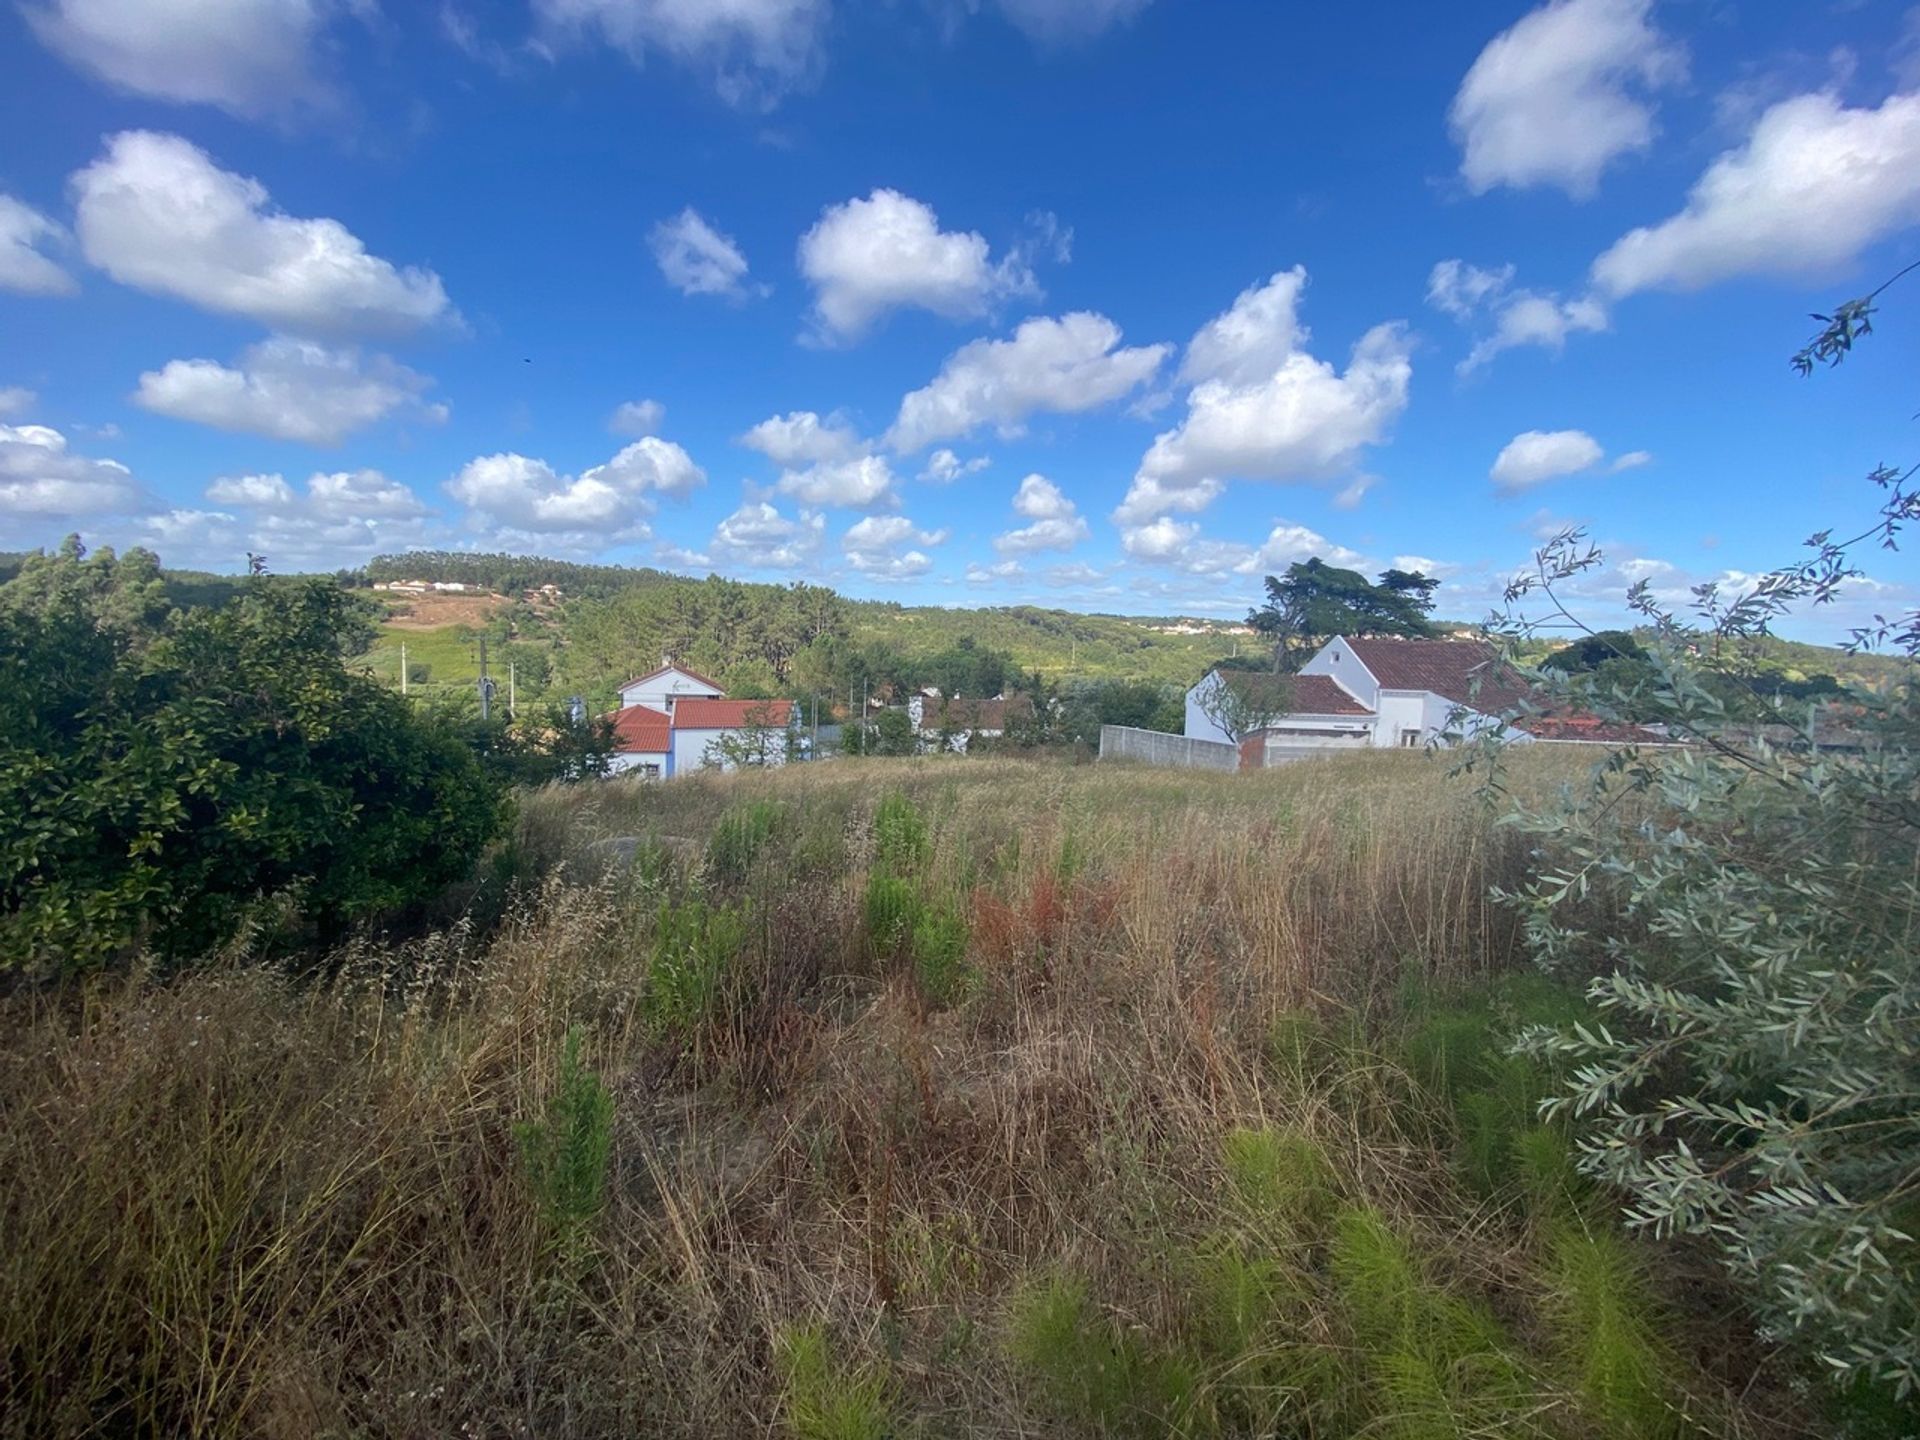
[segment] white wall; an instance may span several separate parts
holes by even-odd
[[[1222,682],[1217,671],[1211,671],[1187,691],[1183,732],[1187,737],[1222,743],[1232,743],[1231,738],[1205,712],[1201,705],[1201,698]]]
[[[676,776],[694,773],[705,765],[709,747],[724,736],[740,736],[741,731],[718,728],[684,729],[676,728],[672,733],[674,750],[671,774]],[[767,763],[773,765],[786,763],[785,744],[774,743]]]
[[[609,775],[615,775],[650,764],[659,766],[662,779],[668,772],[669,756],[664,752],[628,752],[615,754],[609,758]]]
[[[1368,708],[1376,710],[1380,687],[1378,682],[1347,644],[1344,637],[1335,637],[1301,667],[1299,674],[1329,676]]]
[[[670,669],[663,673],[635,683],[620,692],[623,706],[644,705],[657,710],[667,710],[669,699],[685,696],[722,698],[722,691],[676,669]]]

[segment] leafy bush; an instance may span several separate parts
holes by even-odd
[[[206,954],[232,936],[263,897],[297,896],[302,912],[331,934],[353,921],[421,902],[466,873],[504,818],[504,799],[461,743],[415,716],[397,695],[341,666],[340,643],[356,619],[349,598],[329,585],[261,583],[231,605],[176,614],[162,628],[124,629],[103,622],[80,591],[59,588],[0,605],[0,816],[0,967],[87,968],[140,944],[174,960]]]
[[[1542,673],[1543,693],[1609,721],[1652,727],[1678,748],[1622,747],[1594,767],[1589,785],[1511,816],[1544,856],[1540,874],[1505,898],[1521,915],[1538,964],[1588,984],[1598,1023],[1533,1027],[1521,1047],[1572,1069],[1550,1113],[1578,1121],[1581,1168],[1626,1193],[1628,1222],[1657,1234],[1707,1235],[1763,1316],[1766,1334],[1801,1341],[1843,1386],[1884,1384],[1900,1398],[1920,1387],[1920,1226],[1913,1182],[1920,1169],[1920,974],[1912,929],[1920,895],[1913,859],[1920,822],[1920,614],[1874,624],[1854,636],[1859,647],[1890,643],[1903,657],[1880,689],[1854,689],[1833,709],[1746,681],[1758,668],[1771,624],[1791,609],[1830,602],[1857,572],[1849,557],[1855,547],[1895,548],[1903,527],[1920,517],[1913,472],[1880,467],[1869,476],[1884,496],[1876,521],[1853,538],[1814,535],[1809,557],[1730,591],[1701,586],[1688,620],[1665,610],[1642,581],[1628,598],[1645,619],[1640,673],[1631,681]],[[1530,633],[1529,597],[1544,597],[1555,624],[1571,620],[1554,588],[1600,561],[1578,531],[1556,537],[1509,591],[1505,630],[1518,641]],[[1804,373],[1841,360],[1870,328],[1871,297],[1840,307],[1794,363]]]
[[[939,908],[923,903],[911,929],[911,950],[915,977],[927,1001],[937,1007],[951,1006],[967,998],[978,982],[978,972],[967,962],[970,930],[965,918],[951,908]]]

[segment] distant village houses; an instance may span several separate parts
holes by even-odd
[[[942,696],[938,688],[928,687],[910,696],[905,709],[919,741],[927,747],[965,753],[975,740],[1003,738],[1010,722],[1033,718],[1032,699],[1020,694],[983,699]]]
[[[1328,641],[1295,675],[1285,676],[1220,668],[1211,671],[1186,694],[1185,736],[1240,746],[1243,766],[1253,767],[1335,750],[1442,746],[1495,729],[1509,742],[1658,743],[1664,738],[1641,727],[1608,723],[1591,716],[1562,712],[1501,718],[1530,698],[1522,678],[1501,663],[1493,647],[1480,639],[1414,639],[1341,636]],[[1286,700],[1284,708],[1265,714],[1258,699],[1222,705],[1217,690],[1222,686],[1268,689]],[[1229,733],[1229,722],[1239,720],[1238,733]]]
[[[614,751],[609,773],[666,779],[704,769],[733,769],[743,765],[779,765],[799,751],[798,713],[791,700],[729,699],[722,688],[702,675],[667,660],[654,671],[627,681],[620,688],[621,706],[613,714]]]

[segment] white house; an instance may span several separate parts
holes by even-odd
[[[958,697],[942,697],[937,689],[929,688],[913,695],[905,708],[919,739],[936,746],[947,741],[953,750],[964,754],[973,739],[994,739],[1004,735],[1010,718],[1016,720],[1032,717],[1032,701],[1024,695],[1002,696],[986,700],[971,700]]]
[[[723,758],[714,748],[721,741],[744,764],[780,764],[789,756],[798,715],[792,701],[728,699],[721,688],[707,678],[670,662],[620,686],[621,706],[612,716],[615,746],[610,773],[637,772],[649,778],[669,778],[708,767],[733,768],[736,758]]]
[[[1501,664],[1492,646],[1481,640],[1342,637],[1331,639],[1290,679],[1292,708],[1263,727],[1268,751],[1295,752],[1334,748],[1420,747],[1436,740],[1443,744],[1497,725],[1510,741],[1648,742],[1657,738],[1635,727],[1605,724],[1592,717],[1563,713],[1526,716],[1509,724],[1497,718],[1529,695],[1523,679]],[[1186,735],[1224,742],[1231,738],[1206,712],[1212,687],[1235,682],[1238,672],[1214,670],[1188,691]]]

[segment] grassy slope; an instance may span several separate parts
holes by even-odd
[[[504,870],[532,883],[493,938],[357,946],[330,983],[295,986],[250,966],[96,988],[84,1009],[0,996],[0,1437],[111,1431],[195,1434],[1104,1435],[1400,1434],[1604,1437],[1667,1434],[1667,1401],[1685,1405],[1699,1434],[1796,1435],[1796,1407],[1677,1249],[1657,1268],[1700,1333],[1663,1328],[1604,1374],[1659,1378],[1589,1394],[1595,1338],[1643,1334],[1642,1255],[1612,1253],[1570,1292],[1586,1230],[1558,1209],[1464,1179],[1452,1105],[1464,1032],[1422,1030],[1403,1002],[1511,965],[1515,938],[1485,891],[1514,877],[1521,850],[1439,761],[1391,754],[1344,757],[1246,777],[982,760],[851,762],[652,786],[622,782],[530,796]],[[611,1129],[597,1129],[593,1082],[561,1083],[569,1028],[611,1103]],[[596,881],[597,842],[638,836],[640,860],[628,878]],[[1515,756],[1521,788],[1552,785],[1577,756]],[[1652,1426],[1611,1417],[1623,1402],[1654,1414]]]

